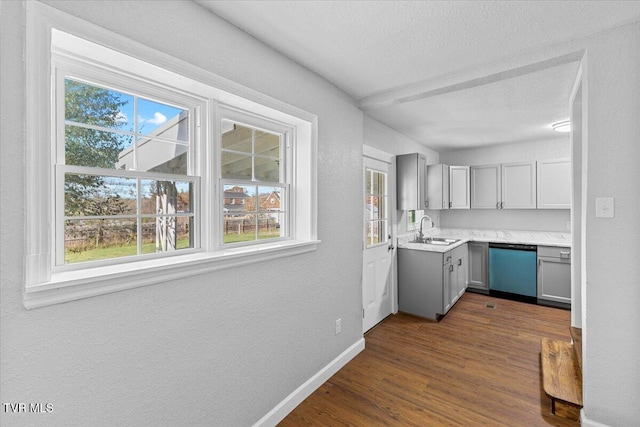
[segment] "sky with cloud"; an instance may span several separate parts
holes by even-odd
[[[183,110],[161,103],[141,98],[137,98],[137,131],[144,134],[150,133],[165,123],[181,113]],[[120,109],[117,118],[122,124],[123,129],[133,130],[134,104],[134,97],[123,93],[113,92],[119,97],[122,102],[126,102]]]

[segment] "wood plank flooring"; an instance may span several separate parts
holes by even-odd
[[[366,348],[303,402],[280,423],[280,427],[301,426],[510,426],[578,426],[579,422],[560,418],[551,414],[550,402],[544,393],[541,382],[540,343],[542,337],[570,341],[570,311],[511,301],[467,292],[440,322],[432,322],[404,314],[392,315],[365,335]],[[495,308],[486,308],[487,302],[495,304]]]

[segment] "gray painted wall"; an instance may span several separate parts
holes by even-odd
[[[22,2],[2,2],[1,214],[2,402],[52,402],[55,411],[48,414],[1,414],[1,425],[131,426],[170,425],[245,426],[253,424],[298,387],[362,337],[361,303],[362,158],[363,114],[345,94],[332,85],[191,2],[47,2],[52,6],[315,114],[319,116],[318,201],[318,237],[323,241],[316,252],[270,262],[27,311],[22,306],[24,251],[24,119],[25,103],[23,54],[25,16]],[[335,336],[335,319],[342,318],[342,334]]]

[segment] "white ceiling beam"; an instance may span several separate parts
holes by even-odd
[[[359,99],[358,106],[365,112],[389,106],[418,100],[434,96],[475,87],[492,83],[580,60],[584,54],[584,51],[576,51],[545,59],[537,58],[535,54],[489,65],[484,67],[471,69],[466,71],[423,81],[391,89]],[[525,62],[528,58],[530,62]]]

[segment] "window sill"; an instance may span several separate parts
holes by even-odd
[[[320,241],[286,241],[256,246],[227,249],[212,253],[202,253],[122,264],[117,266],[99,267],[78,271],[65,272],[54,274],[49,282],[27,286],[24,295],[24,307],[30,309],[52,305],[158,283],[181,279],[208,273],[219,270],[315,251]]]

